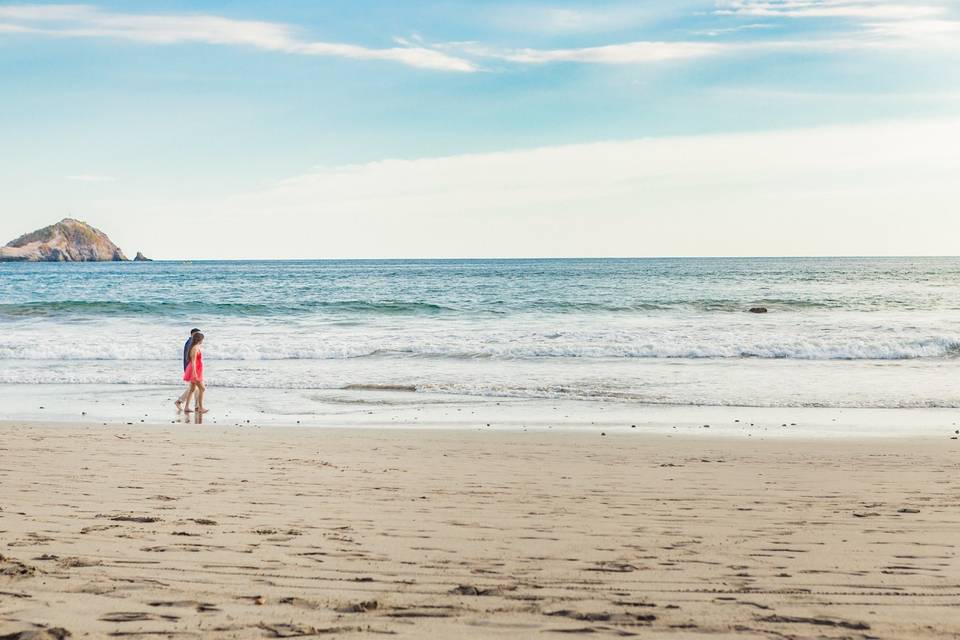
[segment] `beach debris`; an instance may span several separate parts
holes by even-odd
[[[494,596],[502,594],[502,590],[498,587],[482,588],[471,585],[460,585],[448,592],[455,595],[480,596]]]
[[[761,306],[756,306],[748,309],[748,313],[761,314],[768,313],[768,308]]]
[[[102,531],[106,530],[120,527],[120,525],[93,525],[84,527],[80,530],[80,534],[85,534],[96,531]]]
[[[51,628],[34,629],[0,635],[0,640],[63,640],[72,636],[71,632],[61,627],[49,627]]]
[[[192,600],[181,600],[179,601],[157,601],[147,602],[148,606],[155,607],[167,607],[192,608],[199,612],[212,612],[221,610],[217,606],[212,603]]]
[[[135,611],[133,612],[112,612],[102,615],[98,620],[108,622],[139,622],[157,620],[163,620],[174,621],[179,620],[180,616],[170,615],[157,615],[146,612],[141,612]]]
[[[219,524],[214,520],[206,518],[191,518],[187,519],[197,524],[211,526]]]
[[[59,559],[58,564],[61,568],[81,568],[102,565],[102,561],[87,559],[76,557],[67,557],[65,558]]]
[[[322,608],[322,605],[316,601],[306,599],[295,596],[287,596],[279,598],[275,601],[279,604],[291,605],[300,608],[316,610]]]
[[[154,523],[162,521],[159,517],[145,516],[128,516],[123,515],[117,516],[110,517],[110,520],[115,521],[140,523]],[[98,514],[98,517],[109,517]]]
[[[389,617],[394,618],[410,619],[423,618],[447,618],[455,615],[449,610],[454,608],[441,605],[430,605],[420,608],[416,608],[398,607],[392,611],[385,614]]]
[[[852,622],[844,620],[827,618],[815,618],[795,616],[774,615],[757,617],[757,621],[773,623],[786,623],[805,624],[834,627],[853,630],[868,630],[871,628],[869,624],[862,622]]]
[[[912,508],[901,508],[896,511],[899,513],[909,514],[913,514],[920,513],[920,509]]]
[[[18,560],[4,556],[0,553],[0,576],[6,577],[19,578],[31,577],[37,573],[37,569]]]
[[[595,622],[609,622],[622,624],[626,623],[630,624],[640,622],[652,622],[656,620],[656,615],[652,614],[615,613],[605,612],[593,612],[583,613],[565,609],[549,612],[545,612],[544,615],[554,617],[565,617],[580,621]]]
[[[587,568],[588,571],[621,573],[632,572],[638,570],[638,567],[628,563],[612,561],[603,561],[596,564],[596,566]]]
[[[349,627],[343,626],[319,628],[308,625],[296,623],[261,623],[256,626],[272,635],[269,637],[279,638],[302,637],[335,634],[342,633],[364,631],[359,627]]]
[[[876,512],[853,512],[853,516],[859,518],[873,517],[880,516],[880,514]]]
[[[379,602],[375,600],[369,600],[348,605],[336,609],[337,612],[344,613],[362,613],[379,609]]]

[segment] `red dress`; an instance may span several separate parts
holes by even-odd
[[[187,382],[203,382],[203,371],[202,352],[198,350],[196,354],[196,366],[194,369],[194,362],[191,361],[184,372],[183,380]]]

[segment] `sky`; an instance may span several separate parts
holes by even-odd
[[[744,255],[957,255],[960,240],[960,0],[655,0],[611,1],[343,0],[129,0],[83,4],[0,3],[0,243],[70,215],[105,230],[126,252],[164,259],[381,258]]]

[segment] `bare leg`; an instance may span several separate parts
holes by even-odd
[[[204,383],[199,381],[194,383],[197,390],[197,394],[196,409],[198,413],[206,413],[208,410],[204,408],[203,401],[205,391],[205,387]]]
[[[191,398],[196,390],[196,382],[190,382],[188,390],[185,393],[185,401],[184,399],[186,413],[193,413],[189,406]]]
[[[189,408],[189,403],[192,393],[192,384],[188,384],[186,389],[179,397],[175,402],[175,405],[178,411],[178,412],[182,410],[185,403]]]

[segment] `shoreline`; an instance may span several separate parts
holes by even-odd
[[[958,464],[956,444],[934,439],[753,439],[673,434],[552,430],[238,428],[219,425],[192,429],[172,425],[4,424],[0,460],[0,593],[0,633],[60,626],[74,634],[249,638],[334,634],[338,637],[466,638],[592,635],[684,638],[752,636],[950,638],[960,633]]]
[[[211,387],[207,396],[211,412],[204,417],[204,427],[213,427],[394,428],[521,431],[526,430],[562,431],[571,430],[729,437],[744,439],[952,438],[960,428],[960,411],[950,408],[771,407],[646,405],[632,403],[558,399],[525,399],[412,393],[407,391],[281,390],[271,394],[255,394],[242,390]],[[192,424],[193,414],[177,414],[172,402],[179,388],[129,385],[0,385],[0,397],[4,397],[4,410],[0,422],[58,423],[106,426]]]

